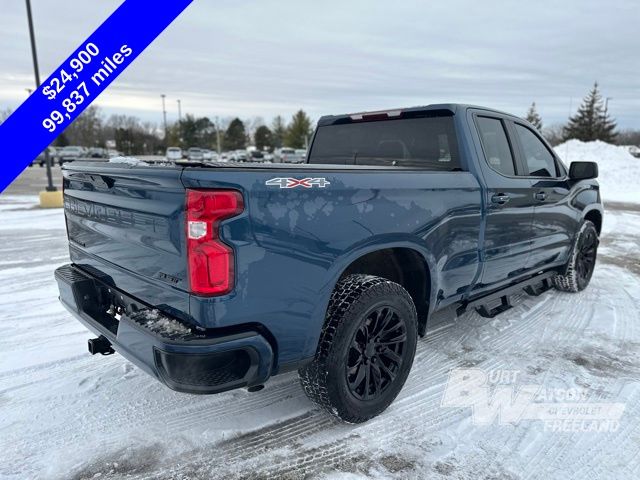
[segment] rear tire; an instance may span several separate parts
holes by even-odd
[[[332,294],[315,358],[312,362],[299,370],[300,381],[305,392],[310,399],[327,411],[349,423],[361,423],[381,413],[391,404],[402,388],[410,371],[415,353],[417,338],[417,316],[415,306],[408,292],[400,285],[383,278],[367,275],[350,275],[339,282]]]
[[[575,293],[584,290],[588,285],[594,271],[599,241],[597,229],[591,221],[586,220],[582,225],[576,237],[576,241],[564,275],[559,275],[553,278],[553,282],[556,289],[563,291]]]

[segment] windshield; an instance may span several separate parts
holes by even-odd
[[[411,167],[434,170],[460,170],[460,165],[453,118],[448,116],[440,117],[406,118],[322,126],[318,128],[309,156],[309,164],[319,164],[366,165]]]

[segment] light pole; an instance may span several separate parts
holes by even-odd
[[[164,131],[164,138],[166,142],[167,136],[167,124],[166,109],[165,100],[166,96],[165,94],[161,94],[162,102],[163,119]]]
[[[35,77],[36,89],[40,87],[40,80],[36,46],[34,29],[31,9],[30,0],[26,0],[26,4],[31,46]],[[46,191],[53,192],[57,190],[53,183],[51,167],[51,159],[49,155],[48,147],[44,150],[47,179],[47,183]]]
[[[178,119],[179,139],[180,145],[182,148],[182,140],[183,142],[182,134],[181,105],[181,100],[177,98],[178,112]]]
[[[219,118],[217,115],[215,118],[216,137],[217,147],[217,152],[219,156],[221,153],[221,141],[219,123]]]
[[[609,100],[613,100],[613,98],[611,97],[606,97],[605,102],[605,117],[607,116],[608,112],[608,108]]]

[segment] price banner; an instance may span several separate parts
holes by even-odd
[[[96,99],[99,95],[193,0],[175,0],[159,2],[148,0],[125,0],[117,10],[53,72],[51,76],[0,126],[0,142],[3,146],[3,154],[0,160],[0,193],[83,111]]]

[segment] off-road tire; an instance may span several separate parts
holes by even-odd
[[[599,241],[596,226],[590,221],[586,220],[583,223],[576,237],[575,243],[564,275],[558,275],[553,278],[553,284],[557,290],[575,293],[584,290],[588,285],[594,270],[597,253],[597,249]],[[581,257],[584,253],[585,241],[590,241],[594,239],[592,264],[589,271],[585,274],[580,272],[578,264],[581,260]]]
[[[301,385],[309,398],[328,412],[349,423],[361,423],[381,413],[391,404],[402,388],[410,371],[415,353],[417,338],[417,316],[415,306],[408,292],[400,285],[380,277],[359,274],[346,277],[337,284],[329,302],[325,321],[314,360],[299,370]],[[395,370],[395,376],[387,375],[385,388],[380,388],[379,397],[372,399],[357,398],[348,379],[348,362],[353,361],[353,342],[373,325],[372,316],[376,311],[396,312],[394,319],[405,323],[406,339],[402,345],[401,362]],[[381,372],[380,365],[381,357],[377,357],[377,372]],[[379,351],[384,352],[386,347],[378,346]],[[366,383],[367,395],[369,394],[369,383]],[[378,337],[369,342],[379,342]],[[376,379],[382,385],[379,374]],[[373,354],[365,353],[360,358]],[[372,356],[369,362],[375,362]],[[380,321],[376,316],[376,324]]]

